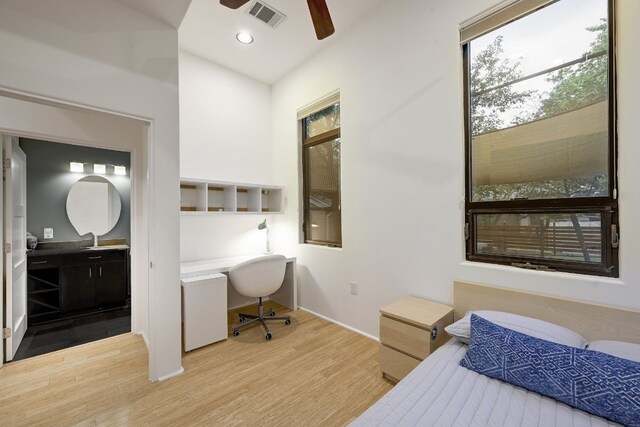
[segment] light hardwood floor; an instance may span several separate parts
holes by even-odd
[[[377,361],[378,343],[298,309],[291,313],[292,325],[274,324],[272,328],[273,340],[266,342],[262,328],[256,327],[242,331],[240,336],[183,355],[184,374],[161,383],[150,383],[147,378],[147,352],[141,337],[129,334],[5,365],[0,371],[0,425],[194,425],[225,426],[251,425],[290,426],[341,426],[351,421],[393,386],[381,377]],[[279,314],[286,310],[274,305]]]

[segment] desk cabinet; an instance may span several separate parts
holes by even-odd
[[[397,382],[403,378],[423,360],[448,340],[449,336],[445,333],[444,328],[453,322],[453,308],[449,306],[414,297],[406,297],[380,309],[380,348],[379,361],[383,376],[393,382]]]
[[[183,341],[185,351],[189,351],[227,338],[228,330],[227,317],[227,276],[218,273],[204,276],[182,279],[182,308],[183,330]]]

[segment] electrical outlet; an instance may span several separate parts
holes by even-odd
[[[351,295],[358,295],[358,283],[354,282],[350,282],[350,289]]]
[[[44,239],[53,239],[53,228],[44,228],[44,233],[43,231]]]

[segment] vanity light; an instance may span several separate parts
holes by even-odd
[[[70,172],[76,172],[83,173],[84,171],[84,164],[82,163],[74,162],[70,162]]]
[[[124,166],[114,166],[114,174],[117,175],[126,175],[126,167]]]
[[[240,32],[236,34],[236,38],[240,43],[247,44],[251,44],[254,40],[253,36],[247,32]]]
[[[102,164],[94,164],[94,168],[93,169],[94,173],[99,174],[105,174],[106,172],[106,165]]]

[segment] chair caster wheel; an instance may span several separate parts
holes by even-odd
[[[290,325],[291,321],[289,320],[285,320],[285,325]]]
[[[268,341],[271,340],[272,336],[270,333],[268,333],[265,335],[265,339]]]
[[[273,311],[272,310],[269,314],[269,316],[273,317],[274,316],[277,314]]]
[[[239,317],[239,322],[242,323],[246,320],[245,319],[244,317]]]
[[[240,331],[238,330],[234,330],[233,332],[233,336],[237,336],[236,337],[240,335]]]

